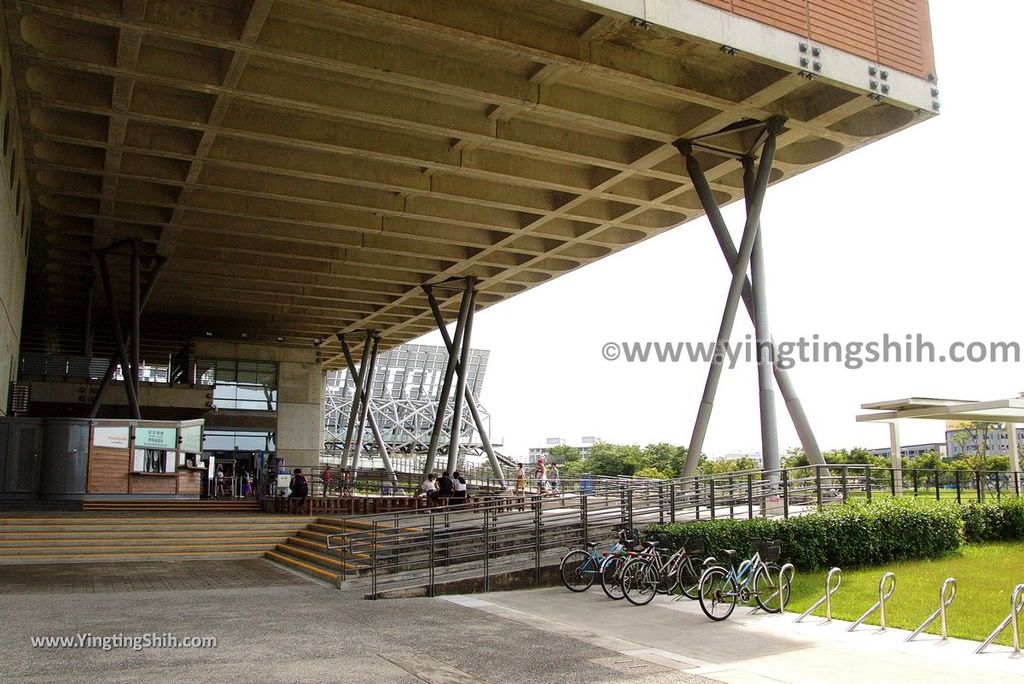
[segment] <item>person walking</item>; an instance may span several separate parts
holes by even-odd
[[[557,463],[553,463],[551,467],[551,472],[549,476],[551,487],[553,493],[560,493],[560,475]]]

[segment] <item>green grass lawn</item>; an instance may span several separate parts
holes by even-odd
[[[891,627],[913,630],[938,608],[939,590],[945,578],[954,577],[957,582],[957,596],[947,611],[947,623],[950,636],[983,641],[1009,612],[1010,595],[1015,585],[1024,582],[1024,544],[1018,542],[969,545],[957,554],[936,560],[895,563],[885,566],[844,571],[841,586],[832,601],[833,618],[854,621],[878,599],[878,583],[884,573],[889,570],[896,574],[896,590],[886,605],[887,624]],[[823,595],[826,572],[801,573],[798,568],[787,613],[801,613]],[[1009,645],[1011,637],[1009,626],[995,643]],[[940,625],[937,619],[926,632],[940,634]],[[876,613],[867,619],[867,624],[878,625],[878,617]],[[814,614],[824,616],[824,605]]]

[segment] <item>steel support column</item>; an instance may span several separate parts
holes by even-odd
[[[398,484],[397,476],[394,470],[386,444],[373,413],[372,402],[368,402],[369,408],[367,415],[367,420],[370,426],[372,433],[377,444],[384,467],[390,481],[396,488]],[[358,375],[355,363],[347,344],[343,344],[342,349],[345,359],[350,377],[354,378]],[[350,414],[356,410],[354,402],[350,410]]]
[[[772,370],[775,364],[775,353],[770,337],[765,278],[765,265],[760,216],[757,216],[758,225],[751,253],[750,270],[750,280],[753,300],[755,336],[757,355],[757,365],[763,469],[767,471],[779,470],[780,465],[774,392],[772,378]],[[750,208],[749,200],[754,191],[756,178],[753,157],[746,157],[742,160],[744,171],[743,177],[748,213]]]
[[[357,430],[355,436],[352,460],[352,479],[354,483],[358,473],[359,462],[368,412],[372,395],[373,379],[380,340],[379,334],[374,331],[372,335],[372,342],[369,360],[364,359],[361,364],[365,367],[363,388],[361,394],[361,404],[359,408],[360,413]]]
[[[137,420],[141,419],[141,411],[134,383],[130,379],[131,369],[124,337],[110,278],[109,268],[106,261],[107,253],[105,251],[97,253],[98,262],[114,339],[124,378],[124,384],[130,411],[133,418]]]
[[[452,473],[456,470],[459,451],[464,400],[467,387],[468,369],[471,336],[475,303],[475,278],[468,277],[462,299],[469,299],[459,357],[455,362],[456,372],[461,367],[463,371],[458,373],[450,434],[447,472]],[[448,352],[451,359],[454,349]]]
[[[776,147],[776,137],[782,125],[782,119],[772,118],[767,123],[767,134],[763,145],[754,183],[753,196],[748,199],[747,215],[736,262],[732,270],[732,277],[717,338],[715,356],[710,365],[703,395],[689,446],[683,476],[692,476],[696,471],[723,366],[724,348],[730,338],[742,292],[747,280],[747,270],[759,225],[759,219],[769,179]],[[677,145],[688,160],[693,159],[692,143],[681,141]],[[706,211],[713,209],[718,214],[717,206],[712,200],[711,207],[705,207]]]
[[[773,370],[776,381],[808,460],[813,465],[824,465],[825,463],[819,447],[794,386],[786,370],[775,365]],[[693,157],[687,157],[686,161],[689,174],[694,183],[696,191],[705,205],[707,216],[730,270],[734,267],[738,255],[729,231],[715,204],[711,190],[700,166]],[[743,300],[751,321],[755,321],[752,288],[749,281],[744,283]],[[773,355],[776,348],[775,341],[771,340]],[[714,207],[710,211],[707,207]]]
[[[140,346],[141,308],[141,289],[140,246],[137,238],[131,241],[131,269],[130,273],[131,293],[131,335],[130,339],[131,349],[131,381],[135,388],[136,396],[139,394],[140,373],[141,369]]]
[[[109,361],[107,369],[99,385],[90,410],[90,418],[96,418],[102,405],[102,396],[111,383],[118,364],[118,355],[116,351]],[[157,257],[148,275],[146,283],[140,298],[140,314],[144,310],[161,269],[166,261],[166,257]]]
[[[478,433],[481,437],[482,447],[487,455],[493,471],[502,488],[508,487],[505,476],[496,455],[479,411],[475,396],[471,388],[467,384],[465,388],[465,396],[466,404],[469,409]],[[426,292],[434,318],[442,337],[446,349],[450,356],[454,353],[452,341],[443,320],[436,298],[430,288]],[[468,375],[468,370],[460,363],[456,366],[456,371],[461,377],[464,372]]]
[[[360,404],[363,381],[363,375],[365,371],[371,342],[371,334],[367,331],[360,362],[359,373],[352,375],[354,386],[354,391],[352,403],[352,407],[349,412],[348,422],[342,457],[341,468],[348,468],[350,456],[350,451],[358,408]],[[344,334],[340,334],[339,339],[344,351],[351,357],[351,352],[347,346],[347,341]]]
[[[464,292],[462,297],[452,345],[438,402],[424,469],[424,474],[430,473],[433,469],[447,411],[447,405],[456,368],[456,358],[454,351],[460,349],[471,302]],[[431,286],[424,286],[424,291],[429,290]]]

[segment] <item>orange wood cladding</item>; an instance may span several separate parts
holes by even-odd
[[[927,0],[699,0],[705,4],[802,36],[824,45],[836,48],[925,79],[935,69]]]
[[[139,494],[172,494],[176,493],[177,483],[177,476],[173,473],[165,475],[154,475],[148,474],[144,475],[136,474],[132,474],[132,493]]]
[[[90,450],[88,465],[88,493],[128,493],[130,463],[129,450],[104,447],[92,446]]]

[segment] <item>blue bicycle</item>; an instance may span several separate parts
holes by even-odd
[[[639,536],[636,530],[623,529],[619,531],[619,539],[604,553],[597,551],[597,542],[589,542],[586,549],[579,548],[570,550],[561,560],[560,571],[563,583],[571,592],[586,592],[598,577],[617,565],[609,565],[609,560],[615,560],[626,554],[628,549],[637,543]],[[609,594],[613,598],[620,597]]]
[[[760,540],[754,543],[755,551],[752,557],[743,560],[736,566],[736,550],[723,550],[723,554],[728,560],[728,567],[718,565],[710,567],[702,573],[698,588],[698,601],[704,613],[712,620],[719,621],[727,619],[733,611],[738,601],[748,602],[752,597],[761,609],[770,613],[779,613],[788,602],[791,588],[788,576],[780,577],[780,567],[775,563],[781,555],[781,549],[778,541]]]

